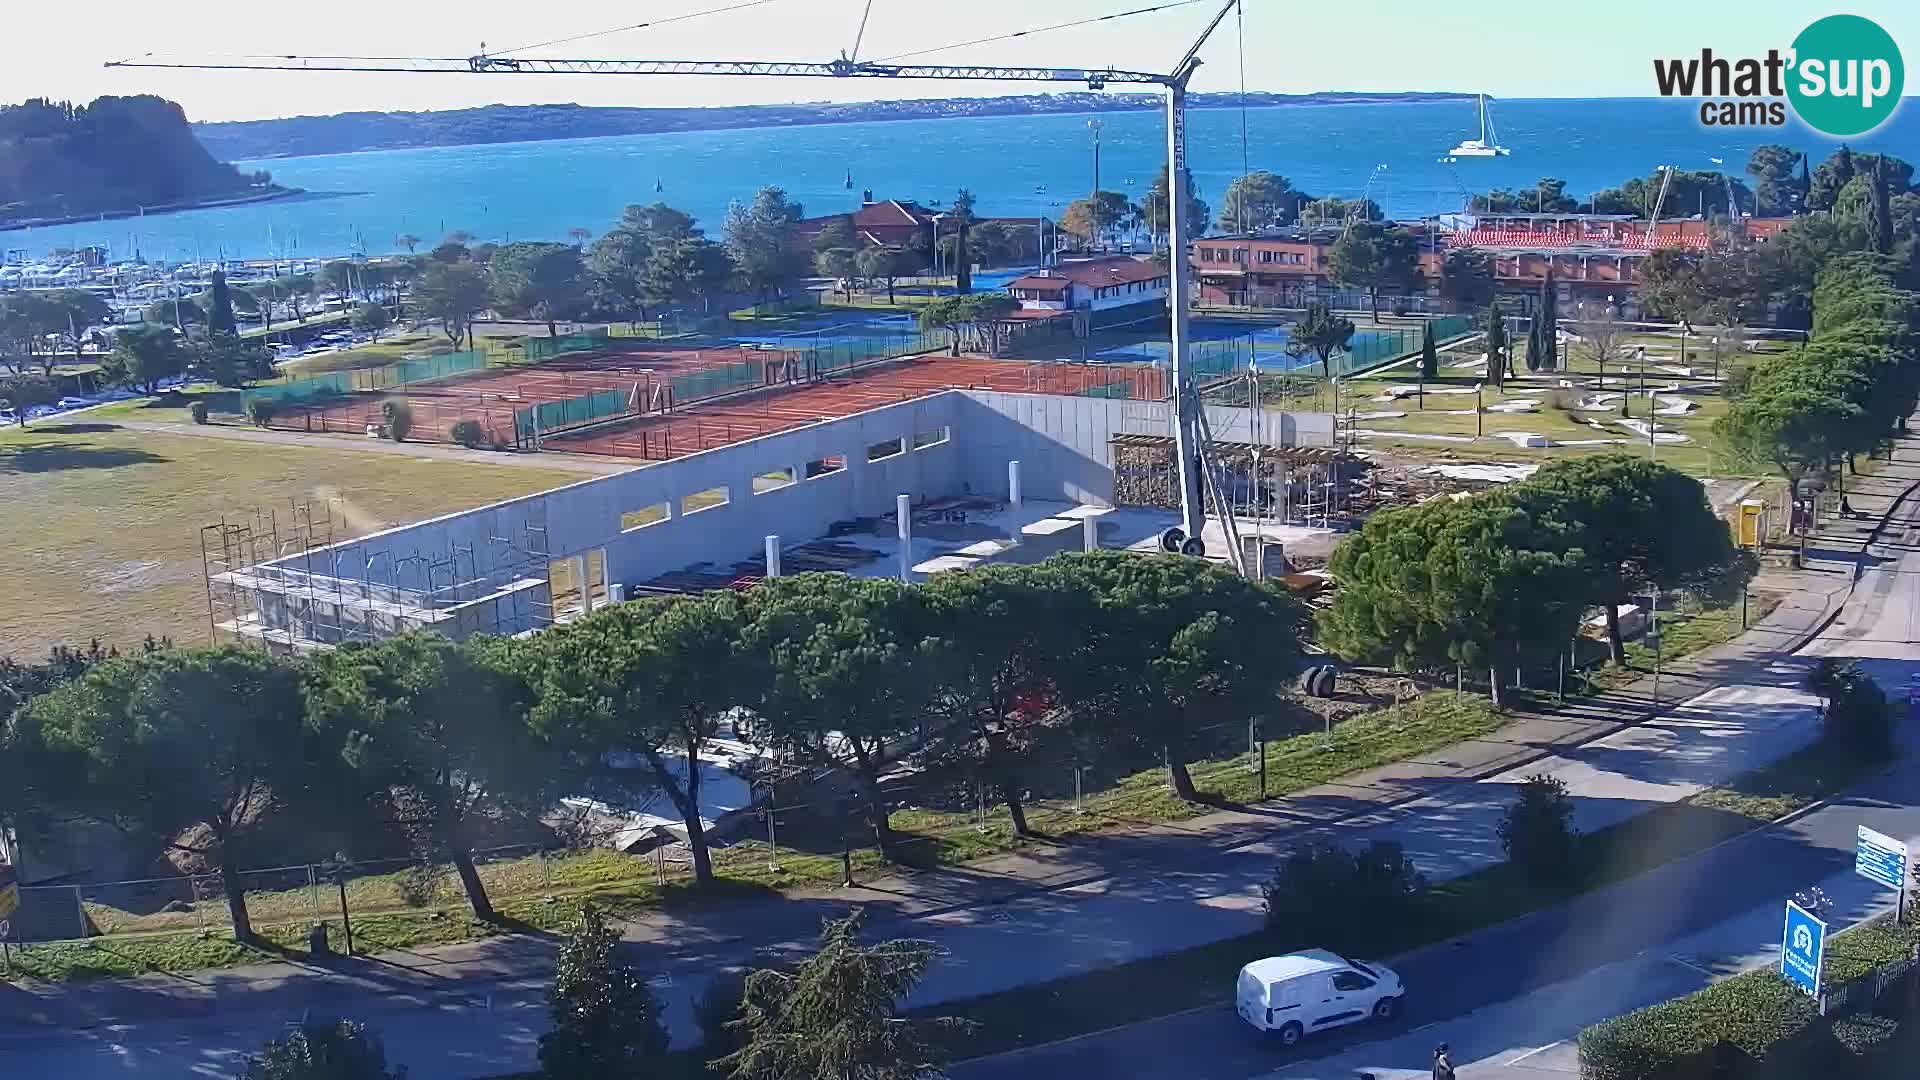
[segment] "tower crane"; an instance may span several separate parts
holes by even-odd
[[[483,50],[467,57],[382,57],[281,55],[174,61],[149,54],[105,63],[106,67],[236,71],[375,72],[469,75],[576,75],[789,77],[1074,83],[1096,90],[1118,85],[1158,86],[1164,89],[1169,189],[1170,284],[1171,368],[1175,406],[1175,451],[1181,495],[1181,521],[1186,537],[1198,540],[1205,517],[1199,432],[1200,397],[1188,364],[1192,273],[1186,253],[1192,224],[1186,220],[1190,189],[1185,150],[1187,84],[1200,66],[1199,51],[1240,0],[1223,0],[1222,6],[1168,73],[1111,68],[907,64],[859,60],[845,54],[824,62],[684,59],[544,59],[490,55]]]

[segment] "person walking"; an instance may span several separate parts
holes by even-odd
[[[1431,1080],[1455,1080],[1455,1070],[1451,1062],[1448,1044],[1442,1043],[1435,1049],[1431,1074]]]

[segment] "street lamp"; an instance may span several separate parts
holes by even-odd
[[[1092,219],[1092,236],[1089,240],[1100,237],[1099,207],[1101,131],[1104,125],[1099,118],[1087,120],[1087,127],[1092,136],[1092,149],[1093,181],[1089,207]]]
[[[946,215],[939,213],[931,215],[929,221],[931,236],[930,256],[933,273],[932,289],[934,296],[938,296],[939,261],[938,242],[938,222]]]

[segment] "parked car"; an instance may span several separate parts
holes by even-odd
[[[4,410],[0,410],[0,425],[17,425],[19,421],[16,413],[9,409]]]
[[[72,397],[62,397],[55,403],[55,408],[62,411],[87,407],[97,403],[91,399]]]
[[[1309,950],[1253,961],[1240,970],[1236,990],[1236,1008],[1243,1019],[1257,1030],[1276,1032],[1284,1045],[1292,1046],[1307,1034],[1369,1019],[1387,1020],[1397,1016],[1405,990],[1398,975],[1382,965],[1350,960],[1328,950]]]

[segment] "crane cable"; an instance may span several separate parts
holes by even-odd
[[[1146,7],[1075,20],[1047,26],[1033,28],[887,56],[875,62],[886,63],[976,45],[1000,42],[1053,31],[1088,25],[1188,6],[1203,0],[1171,0],[1167,2]]]
[[[629,25],[530,44],[494,52],[488,55],[499,56],[557,45],[566,44],[633,30],[667,25],[705,16],[743,10],[774,2],[774,0],[745,0],[737,3]]]
[[[866,2],[853,45],[852,51],[849,56],[850,60],[857,61],[858,55],[871,12],[874,0],[866,0]]]

